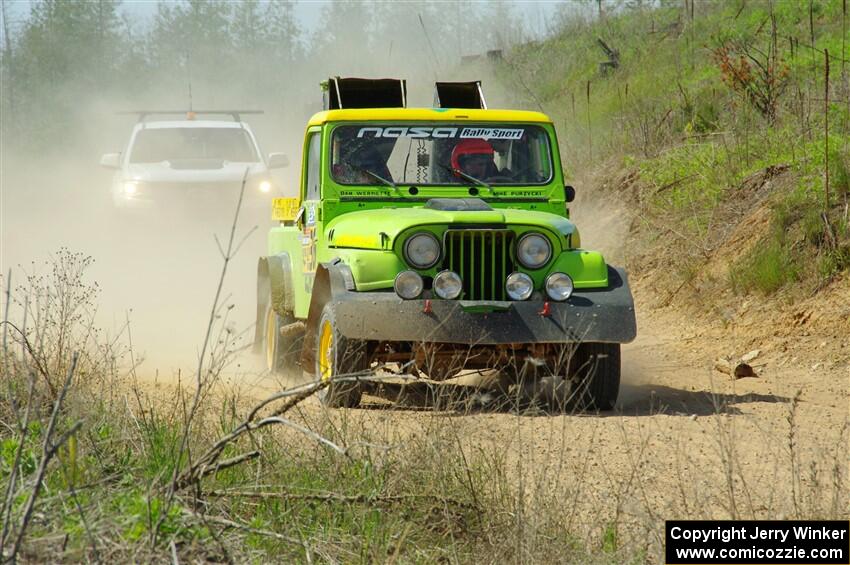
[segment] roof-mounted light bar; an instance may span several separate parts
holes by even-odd
[[[434,107],[441,108],[487,109],[481,85],[481,81],[471,81],[467,82],[435,82]]]
[[[228,115],[232,117],[234,121],[241,122],[241,115],[258,114],[263,114],[264,110],[133,110],[118,112],[119,114],[128,115],[138,115],[138,122],[143,122],[151,115],[181,115],[185,116],[187,120],[194,120],[198,114],[217,115]]]
[[[327,83],[322,83],[323,93],[323,106],[325,110],[360,108],[406,108],[407,102],[406,81],[402,79],[370,79],[349,77],[345,78],[337,77],[328,78]]]

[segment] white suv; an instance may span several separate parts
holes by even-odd
[[[271,198],[282,195],[269,170],[287,166],[288,160],[284,153],[272,153],[264,157],[249,126],[240,120],[240,112],[188,112],[182,120],[146,121],[149,114],[170,114],[178,112],[139,112],[139,121],[134,127],[125,152],[103,154],[100,165],[115,170],[112,185],[112,198],[116,207],[129,208],[165,206],[178,201],[191,202],[193,206],[208,204],[234,204],[247,168],[248,174],[243,201],[245,205],[270,203]],[[234,121],[194,119],[197,113],[224,113],[232,115]]]

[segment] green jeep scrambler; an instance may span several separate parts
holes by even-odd
[[[449,379],[463,369],[496,369],[514,381],[555,377],[582,407],[608,411],[617,400],[620,377],[620,344],[632,341],[637,334],[634,307],[625,272],[607,264],[600,253],[582,249],[578,229],[569,219],[568,203],[574,198],[573,188],[565,185],[554,126],[548,117],[538,112],[486,109],[479,83],[437,83],[436,108],[406,108],[406,85],[403,80],[332,79],[327,84],[325,111],[311,117],[304,138],[300,198],[275,201],[275,217],[282,222],[268,234],[268,256],[259,259],[256,349],[263,350],[272,371],[298,366],[313,377],[331,380],[321,399],[330,406],[357,406],[374,362],[434,381]],[[362,375],[364,382],[334,378],[345,375]]]

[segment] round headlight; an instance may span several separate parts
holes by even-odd
[[[563,301],[569,298],[573,292],[574,288],[573,281],[569,275],[560,272],[556,272],[549,275],[546,280],[545,287],[547,295],[554,301]]]
[[[125,182],[123,186],[124,192],[127,195],[132,195],[136,194],[138,188],[137,183],[133,182]]]
[[[547,263],[551,255],[552,250],[548,238],[538,233],[529,233],[521,237],[517,245],[517,257],[520,263],[527,268],[532,269],[536,269],[541,267]]]
[[[270,192],[270,191],[272,187],[271,183],[268,181],[263,181],[259,183],[258,187],[261,192],[266,193]]]
[[[435,236],[430,233],[425,232],[421,232],[412,236],[405,241],[404,251],[405,257],[409,264],[415,268],[420,269],[426,269],[431,267],[436,264],[440,257],[440,245]]]
[[[524,273],[518,272],[514,272],[507,277],[506,284],[506,291],[509,297],[513,300],[526,300],[531,296],[533,289],[533,282],[530,276]]]
[[[455,299],[459,297],[462,291],[462,278],[457,274],[448,270],[444,270],[437,274],[433,281],[433,290],[440,298],[447,299]]]
[[[394,288],[397,294],[402,298],[408,300],[417,298],[421,295],[423,288],[423,281],[420,275],[413,271],[401,271],[396,277],[394,283]]]

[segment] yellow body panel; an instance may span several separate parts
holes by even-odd
[[[368,108],[366,109],[347,109],[323,111],[312,116],[307,127],[320,126],[328,122],[397,121],[422,121],[445,122],[457,121],[484,122],[518,122],[551,123],[551,119],[543,113],[530,111],[493,109],[484,110],[480,109],[405,108]]]

